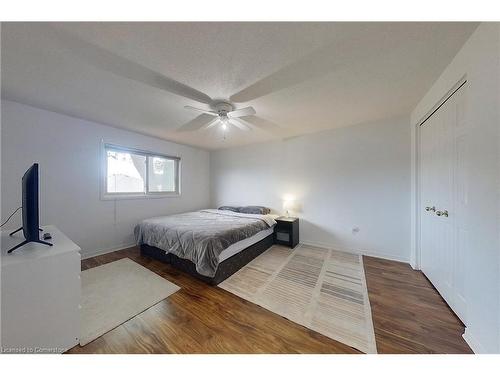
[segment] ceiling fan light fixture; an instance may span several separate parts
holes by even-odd
[[[208,129],[219,124],[224,134],[232,127],[245,131],[252,130],[252,124],[249,125],[246,121],[245,117],[251,117],[257,113],[254,108],[250,106],[245,108],[235,109],[231,103],[225,102],[218,102],[210,106],[211,110],[189,106],[185,106],[186,109],[203,113],[180,128],[187,128],[187,130]]]
[[[229,120],[227,116],[227,115],[223,114],[225,115],[220,115],[220,118],[222,129],[225,130],[227,129],[227,127]]]

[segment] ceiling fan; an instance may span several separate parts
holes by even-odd
[[[179,128],[178,131],[192,131],[202,129],[208,129],[218,125],[225,131],[230,127],[234,127],[244,131],[253,130],[251,129],[255,126],[244,118],[257,114],[256,113],[255,109],[251,106],[239,109],[234,109],[233,105],[227,102],[217,102],[212,106],[213,110],[209,110],[198,108],[191,106],[185,106],[186,109],[202,113],[202,114]]]
[[[55,42],[69,50],[78,57],[96,67],[122,77],[199,102],[208,105],[210,109],[202,109],[186,105],[185,108],[202,113],[198,116],[175,131],[195,131],[203,128],[207,129],[219,124],[224,130],[232,126],[245,131],[258,128],[278,136],[284,136],[284,129],[272,122],[257,116],[254,108],[248,107],[237,109],[230,103],[225,101],[215,101],[206,94],[148,68],[80,38],[57,27],[41,24],[34,26],[39,28],[41,33],[48,33]],[[231,101],[242,102],[238,98],[239,93],[231,96]],[[252,99],[246,96],[244,100]],[[242,92],[246,92],[245,88]]]

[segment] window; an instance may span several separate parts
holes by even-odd
[[[129,197],[142,197],[172,195],[179,195],[180,191],[179,186],[179,170],[180,158],[156,154],[143,151],[110,145],[104,145],[104,151],[105,159],[104,163],[105,167],[104,180],[104,195],[106,198]]]
[[[149,177],[148,192],[154,193],[163,192],[176,192],[176,160],[158,156],[152,156],[148,158],[148,173]]]

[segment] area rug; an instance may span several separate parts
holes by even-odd
[[[82,297],[80,346],[83,346],[147,309],[180,289],[178,286],[168,281],[128,258],[124,258],[110,263],[86,270],[81,273]]]
[[[300,245],[293,250],[279,246],[272,247],[220,284],[220,287],[240,297],[263,307],[290,320],[333,339],[355,348],[365,353],[376,353],[377,351],[362,259],[360,255],[304,245]]]

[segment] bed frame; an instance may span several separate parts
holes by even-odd
[[[216,285],[229,277],[274,244],[274,235],[272,232],[270,235],[234,255],[220,263],[215,275],[212,278],[199,274],[196,270],[195,264],[188,260],[180,258],[175,255],[166,252],[156,247],[143,244],[141,246],[141,254],[161,261],[169,264],[176,268],[212,285]]]

